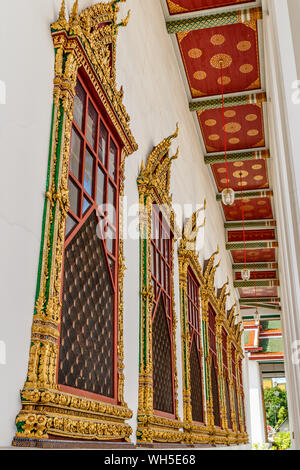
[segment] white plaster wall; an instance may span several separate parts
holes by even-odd
[[[257,444],[264,444],[266,440],[265,438],[264,421],[263,399],[262,394],[262,389],[261,376],[258,362],[254,361],[248,361],[249,385],[250,416],[251,428],[251,434],[250,434],[252,445]]]
[[[1,150],[0,167],[1,182],[0,187],[0,287],[1,291],[0,338],[6,344],[6,365],[0,365],[0,446],[9,445],[15,432],[14,419],[20,408],[19,391],[23,386],[26,377],[32,317],[34,303],[42,222],[42,216],[47,167],[50,128],[53,72],[53,48],[48,26],[53,17],[54,11],[52,2],[29,1],[15,0],[1,5],[0,24],[0,79],[6,83],[6,104],[0,105],[0,146]]]
[[[26,377],[31,324],[33,311],[48,157],[52,97],[53,63],[53,49],[49,26],[57,17],[61,0],[11,0],[1,5],[0,28],[0,80],[5,81],[7,89],[7,105],[0,105],[1,170],[2,182],[0,187],[1,305],[0,341],[5,341],[7,349],[7,365],[0,365],[1,382],[0,395],[0,446],[9,446],[15,432],[14,419],[20,408],[19,393]],[[205,164],[194,119],[188,108],[186,95],[170,37],[166,31],[163,14],[159,0],[128,0],[121,8],[120,17],[124,17],[131,8],[131,18],[127,28],[120,28],[118,41],[117,64],[117,78],[119,86],[123,85],[125,93],[124,101],[131,119],[131,128],[140,149],[127,160],[125,190],[128,206],[138,203],[136,180],[141,163],[162,139],[174,132],[176,123],[179,122],[180,134],[172,149],[175,154],[176,146],[180,145],[180,156],[173,164],[171,187],[174,204],[201,204],[207,198],[207,220],[204,249],[200,252],[200,262],[209,257],[219,244],[222,264],[216,275],[216,287],[221,287],[229,276],[232,289],[231,265],[229,256],[225,250],[223,221],[209,174]],[[125,398],[134,415],[131,424],[135,433],[138,390],[139,292],[139,240],[125,240],[125,255],[127,268],[124,287],[125,297],[124,335],[125,349]],[[181,340],[178,322],[177,343],[178,397],[182,416]],[[175,255],[175,290],[176,314],[179,319],[178,264]],[[80,0],[80,9],[98,2],[90,0]],[[234,301],[233,296],[228,303],[229,308]],[[73,2],[69,0],[67,4],[69,10]],[[13,23],[14,35],[10,34]]]

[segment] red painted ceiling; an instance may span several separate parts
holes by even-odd
[[[258,298],[263,297],[278,297],[278,291],[277,287],[257,287],[256,290],[256,295]],[[255,288],[253,287],[246,287],[244,288],[239,288],[240,297],[243,298],[250,298],[254,297],[255,299]]]
[[[253,104],[253,100],[240,97],[249,95],[249,91],[258,90],[262,88],[259,58],[259,40],[256,15],[251,22],[215,26],[212,16],[211,23],[212,27],[186,32],[182,31],[176,35],[183,65],[192,99],[202,102],[202,107],[197,112],[198,119],[205,148],[206,154],[224,152],[226,147],[228,152],[255,150],[265,147],[264,118],[263,108],[258,95],[257,104]],[[219,193],[228,185],[236,192],[260,191],[270,189],[267,159],[241,161],[238,157],[237,161],[229,161],[226,169],[225,163],[211,164],[212,173]],[[274,219],[271,198],[261,194],[261,197],[237,199],[232,207],[222,206],[226,221],[242,221],[242,211],[243,206],[245,221]],[[245,229],[245,238],[247,242],[273,241],[269,248],[259,248],[251,249],[246,246],[246,262],[255,264],[277,262],[276,230],[272,228]],[[251,0],[167,0],[170,14],[184,14],[219,7],[219,13],[224,13],[224,6],[240,5],[245,8]],[[279,303],[277,287],[256,287],[257,297],[272,297],[272,304]],[[263,280],[268,279],[277,280],[277,270],[272,267],[263,271],[251,272],[251,279]],[[228,231],[228,242],[243,243],[243,229]],[[243,250],[230,250],[235,264],[244,263],[245,254]],[[221,102],[223,84],[224,97],[236,94],[233,105],[228,108],[225,100],[224,117]],[[255,297],[255,287],[239,288],[240,297]],[[218,108],[213,109],[212,97],[218,97]],[[241,280],[241,272],[235,272],[236,281]]]
[[[246,199],[243,200],[244,216],[245,220],[269,219],[273,219],[273,213],[271,203],[271,199],[268,197]],[[242,201],[237,199],[232,206],[223,206],[224,213],[227,221],[239,221],[243,219],[242,210]]]
[[[250,263],[271,262],[275,262],[276,260],[276,256],[275,249],[273,248],[267,248],[263,249],[255,249],[247,250],[246,253],[246,262]],[[232,250],[231,253],[235,264],[236,263],[243,263],[244,261],[244,250]]]
[[[225,108],[225,119],[226,139],[227,151],[265,147],[263,120],[263,113],[260,105],[250,104],[243,105]],[[221,107],[216,109],[206,110],[202,112],[198,112],[198,117],[207,152],[221,152],[225,150],[224,137],[223,114]]]
[[[261,87],[259,62],[257,32],[244,24],[234,24],[206,29],[192,31],[188,33],[179,33],[177,37],[191,92],[193,98],[208,96],[219,95],[222,93],[221,69],[219,61],[223,57],[223,81],[225,94],[257,89]]]
[[[248,3],[252,0],[167,0],[167,2],[170,14],[175,14],[191,12],[198,11],[206,9],[210,9],[227,6],[245,3]]]
[[[260,229],[262,230],[245,230],[245,240],[248,241],[274,240],[276,239],[275,229],[264,229],[266,230]],[[237,230],[235,231],[229,231],[228,234],[228,242],[243,242],[244,239],[242,230]]]
[[[265,189],[269,187],[267,168],[265,160],[261,159],[262,160],[255,160],[231,162],[227,163],[228,170],[229,186],[236,191],[241,191],[241,189],[248,190],[252,190]],[[227,175],[225,163],[218,163],[211,166],[217,185],[219,192],[221,192],[227,185]]]

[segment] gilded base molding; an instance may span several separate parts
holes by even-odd
[[[108,443],[98,442],[94,441],[90,442],[82,441],[73,441],[67,440],[49,439],[45,440],[41,439],[14,438],[12,445],[15,447],[23,447],[45,449],[55,449],[53,450],[62,449],[64,450],[69,449],[81,449],[88,450],[92,449],[99,450],[122,450],[135,449],[135,445],[131,443],[118,442]]]
[[[166,443],[184,443],[184,434],[182,431],[183,424],[180,420],[166,418],[154,415],[146,417],[147,416],[138,416],[137,443],[153,443],[157,442]]]
[[[70,394],[62,393],[56,390],[36,390],[24,390],[21,395],[22,403],[22,409],[16,419],[17,432],[15,438],[48,439],[52,436],[71,438],[79,440],[124,440],[128,442],[132,431],[131,427],[124,420],[132,418],[132,413],[128,408],[79,397]]]

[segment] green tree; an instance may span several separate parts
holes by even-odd
[[[274,429],[280,420],[280,424],[286,419],[288,415],[287,402],[287,395],[286,391],[281,389],[278,387],[272,387],[274,388],[265,389],[264,394],[265,403],[266,409],[266,415],[268,424]]]
[[[291,441],[290,432],[282,432],[276,434],[273,447],[272,446],[271,450],[286,450],[290,448],[291,446]]]

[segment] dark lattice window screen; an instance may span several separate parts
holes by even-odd
[[[231,409],[230,401],[230,397],[229,386],[227,377],[226,376],[224,383],[225,381],[225,392],[226,406],[227,418],[228,428],[231,429],[232,429]]]
[[[203,400],[202,391],[201,368],[196,343],[194,338],[192,345],[190,357],[191,381],[191,393],[192,413],[192,417],[194,421],[203,422]]]
[[[236,386],[234,386],[234,392],[235,408],[236,422],[238,431],[240,431],[240,426],[239,415],[239,411],[238,398],[237,393]]]
[[[90,216],[69,244],[65,250],[61,331],[61,338],[58,380],[60,384],[109,397],[114,397],[113,363],[114,359],[113,354],[114,294],[102,241],[96,236],[97,218],[94,211]]]
[[[216,369],[214,364],[212,360],[211,367],[211,382],[212,388],[213,408],[214,422],[215,426],[221,426],[220,416],[219,395],[218,386],[218,382],[216,370]]]
[[[155,410],[161,411],[169,413],[173,413],[173,394],[172,373],[171,350],[171,344],[169,331],[163,300],[161,296],[153,322],[152,328],[153,336],[153,344],[152,348],[153,358],[153,405]]]

